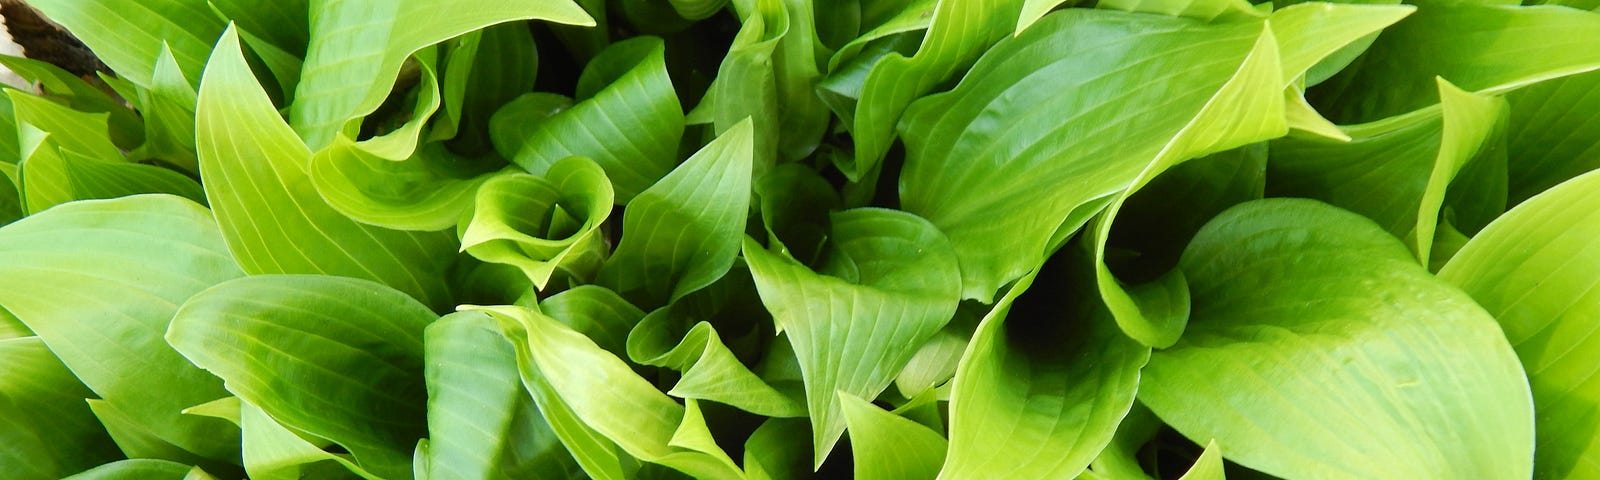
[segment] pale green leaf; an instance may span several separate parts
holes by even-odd
[[[1213,219],[1186,248],[1181,264],[1193,291],[1194,309],[1187,333],[1172,348],[1155,352],[1145,370],[1138,398],[1190,440],[1225,443],[1230,460],[1275,476],[1293,476],[1311,473],[1332,478],[1529,477],[1533,466],[1533,407],[1526,379],[1511,347],[1492,317],[1460,291],[1430,276],[1403,245],[1372,221],[1311,199],[1267,199],[1240,205]]]
[[[238,458],[237,429],[223,421],[180,415],[181,409],[225,396],[221,381],[189,363],[161,340],[174,313],[184,301],[201,290],[242,275],[226,251],[222,237],[208,211],[190,201],[166,195],[143,195],[117,199],[73,202],[24,219],[0,229],[0,305],[37,333],[74,375],[97,394],[164,441],[207,458],[230,462]]]
[[[229,390],[285,426],[333,441],[351,451],[361,466],[378,475],[394,478],[410,472],[412,446],[426,433],[425,412],[426,393],[422,376],[423,328],[437,318],[428,308],[398,291],[367,280],[319,275],[258,275],[227,282],[194,296],[178,311],[166,336],[168,342],[199,366],[223,378]]]
[[[152,459],[126,459],[108,463],[68,476],[64,476],[61,480],[183,480],[191,470],[190,466],[166,460]]]
[[[1600,174],[1589,173],[1568,181],[1531,198],[1492,223],[1470,241],[1439,271],[1439,278],[1463,289],[1499,321],[1528,375],[1538,416],[1535,473],[1536,478],[1584,478],[1600,475],[1600,386],[1600,376],[1595,373],[1600,337],[1594,330],[1595,320],[1600,317],[1600,245],[1594,241],[1600,233]]]
[[[63,26],[94,51],[95,55],[120,76],[141,87],[150,87],[163,44],[168,44],[185,77],[197,81],[215,42],[225,29],[227,22],[213,14],[207,2],[202,0],[142,0],[134,5],[120,0],[29,0],[28,4]]]
[[[508,174],[491,177],[477,190],[476,199],[458,229],[463,250],[483,261],[511,265],[518,268],[532,281],[534,286],[542,290],[558,272],[580,280],[587,280],[599,269],[607,254],[605,240],[598,230],[612,212],[613,191],[604,171],[594,162],[584,157],[571,157],[552,166],[543,177],[524,174]]]
[[[886,411],[848,393],[839,392],[842,411],[849,428],[854,467],[854,478],[865,480],[931,480],[938,475],[938,467],[944,462],[946,441],[939,433],[911,420]]]
[[[218,53],[207,67],[197,109],[197,144],[207,196],[235,258],[247,273],[310,273],[346,276],[383,282],[405,292],[431,306],[441,307],[449,303],[443,272],[454,260],[455,241],[448,232],[401,232],[361,224],[340,214],[319,196],[307,175],[312,153],[277,114],[241,55],[237,34],[230,32],[218,43]]]

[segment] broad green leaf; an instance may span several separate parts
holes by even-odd
[[[310,34],[303,70],[289,115],[295,130],[313,150],[331,144],[336,134],[347,133],[356,120],[374,111],[388,95],[406,58],[424,48],[471,31],[510,21],[536,19],[571,25],[594,25],[593,21],[580,7],[568,0],[462,0],[311,0]]]
[[[166,460],[152,459],[125,459],[109,463],[68,476],[64,476],[61,480],[183,480],[191,470],[190,466]]]
[[[1590,48],[1586,39],[1600,35],[1600,14],[1556,6],[1533,6],[1493,5],[1477,2],[1425,1],[1413,16],[1384,31],[1377,41],[1345,70],[1308,92],[1308,99],[1331,119],[1341,124],[1371,122],[1431,105],[1438,101],[1435,77],[1441,77],[1467,91],[1488,94],[1500,93],[1550,79],[1600,69],[1600,50]]]
[[[896,126],[913,102],[965,69],[996,42],[1010,34],[1016,25],[1023,0],[942,0],[935,8],[923,41],[916,54],[910,57],[891,53],[875,64],[862,89],[856,112],[852,132],[856,154],[854,158],[840,157],[837,166],[850,180],[875,184],[882,158],[888,151],[894,138]]]
[[[900,211],[866,208],[832,214],[832,228],[825,260],[816,271],[782,254],[771,252],[752,239],[745,239],[743,251],[762,299],[780,331],[787,333],[802,372],[813,431],[814,466],[823,462],[845,428],[837,391],[872,399],[889,386],[917,351],[917,347],[939,332],[955,313],[960,287],[956,261],[948,240],[938,229],[920,217]]]
[[[163,440],[206,458],[232,462],[238,458],[237,428],[217,420],[180,415],[182,409],[227,395],[220,380],[189,363],[161,339],[179,305],[201,290],[242,275],[227,253],[220,233],[207,210],[187,200],[165,195],[139,195],[122,199],[72,202],[0,228],[0,305],[38,334],[77,378],[102,398]]]
[[[409,158],[397,161],[375,155],[341,136],[332,145],[313,156],[309,170],[309,179],[329,205],[344,215],[363,223],[389,229],[417,231],[435,231],[456,226],[463,212],[469,209],[479,187],[499,172],[480,173],[457,168],[464,161],[438,144],[425,145]]]
[[[974,308],[959,307],[951,321],[944,326],[936,335],[921,345],[906,366],[895,379],[896,390],[903,397],[912,398],[944,385],[954,377],[962,356],[984,312],[974,312]]]
[[[999,287],[1041,264],[1053,235],[1071,213],[1088,201],[1127,189],[1158,158],[1175,164],[1192,145],[1206,139],[1183,140],[1199,135],[1239,136],[1242,125],[1233,117],[1203,123],[1205,110],[1236,75],[1267,72],[1278,83],[1275,46],[1261,22],[1205,25],[1190,20],[1098,10],[1069,10],[1049,15],[1014,39],[1003,40],[978,63],[954,91],[925,98],[908,110],[902,128],[908,154],[899,187],[904,208],[930,220],[949,236],[961,262],[962,296],[988,302]],[[1146,86],[1128,91],[1126,79],[1144,79]],[[1003,124],[976,121],[993,116],[1013,119]],[[1273,85],[1267,99],[1277,99],[1283,85]],[[1075,95],[1054,94],[1065,87],[1075,89]],[[1272,118],[1269,106],[1256,120]],[[1206,54],[1184,52],[1204,47]]]
[[[525,386],[531,377],[545,383],[557,401],[596,433],[634,457],[669,467],[698,478],[744,478],[743,472],[711,438],[694,400],[689,400],[687,406],[679,404],[632,371],[621,359],[602,349],[582,334],[539,312],[517,307],[500,306],[496,307],[471,307],[490,313],[504,324],[508,322],[526,330],[525,342],[529,361],[519,362]],[[527,385],[532,392],[537,385]]]
[[[236,34],[230,31],[218,42],[218,53],[207,67],[197,109],[197,143],[206,194],[235,258],[248,274],[311,273],[346,276],[383,282],[437,308],[449,303],[443,272],[453,261],[454,240],[448,232],[401,232],[361,224],[340,214],[318,195],[307,174],[312,154],[276,112],[243,59]]]
[[[852,453],[854,462],[854,478],[866,480],[927,480],[935,478],[945,457],[946,441],[939,433],[913,421],[886,411],[848,393],[840,392],[839,396],[844,416],[849,427]]]
[[[684,131],[683,112],[667,72],[662,39],[652,37],[639,37],[611,45],[588,64],[579,80],[575,104],[533,126],[512,161],[535,175],[543,175],[556,163],[573,155],[590,157],[603,168],[615,187],[617,204],[623,205],[671,171],[678,161],[678,143]]]
[[[1185,17],[1207,22],[1222,21],[1237,21],[1263,16],[1263,12],[1257,11],[1248,1],[1240,0],[1101,0],[1096,3],[1096,8],[1111,9],[1132,12],[1151,13],[1179,17]],[[1038,15],[1043,15],[1042,11],[1035,10],[1024,13],[1023,19],[1031,23],[1030,14],[1036,19]],[[1026,27],[1020,20],[1018,31]],[[1034,1],[1030,0],[1028,7],[1034,7]]]
[[[864,32],[839,48],[829,60],[827,69],[831,76],[840,71],[840,67],[857,59],[864,49],[877,40],[903,33],[926,30],[931,21],[937,0],[914,0],[895,12],[894,16]],[[841,119],[853,118],[853,107],[847,116],[841,115]],[[908,55],[916,53],[914,45],[911,52],[901,52]],[[861,82],[865,81],[866,72],[862,72]],[[870,70],[871,63],[867,63],[866,70]]]
[[[1141,449],[1158,434],[1163,425],[1158,417],[1142,404],[1135,402],[1125,417],[1121,420],[1111,441],[1098,455],[1090,465],[1090,469],[1085,471],[1076,478],[1082,480],[1147,480],[1151,478],[1144,470],[1138,457]]]
[[[1194,305],[1188,332],[1171,348],[1155,352],[1145,370],[1138,398],[1190,440],[1223,443],[1231,460],[1268,474],[1290,477],[1308,472],[1352,478],[1529,477],[1533,466],[1533,407],[1524,373],[1494,319],[1462,292],[1430,276],[1402,244],[1372,221],[1311,199],[1268,199],[1237,206],[1209,222],[1185,250],[1181,264],[1193,293]]]
[[[410,474],[412,446],[425,434],[426,393],[422,376],[423,328],[437,317],[425,306],[398,291],[370,281],[341,277],[310,275],[257,275],[223,283],[192,298],[178,311],[165,338],[194,363],[223,378],[229,390],[285,426],[336,442],[352,452],[361,466],[380,476],[397,477]]]
[[[1541,82],[1508,94],[1509,116],[1507,139],[1510,161],[1508,166],[1510,204],[1519,203],[1564,181],[1600,167],[1600,136],[1594,126],[1600,119],[1600,71]]]
[[[613,191],[604,171],[593,161],[582,157],[573,157],[553,165],[542,178],[525,174],[510,174],[491,177],[477,190],[476,199],[458,229],[463,250],[483,261],[512,265],[523,271],[536,288],[543,290],[556,272],[581,280],[587,280],[599,269],[607,254],[605,240],[598,230],[612,211]]]
[[[1343,127],[1353,139],[1347,143],[1320,138],[1292,136],[1271,142],[1268,170],[1269,192],[1274,195],[1315,198],[1371,218],[1393,235],[1402,239],[1422,264],[1428,261],[1447,187],[1459,171],[1481,153],[1503,126],[1506,104],[1503,99],[1464,92],[1441,78],[1438,85],[1441,104],[1381,121]]]
[[[753,128],[748,120],[734,127],[707,145],[655,184],[635,197],[624,212],[622,236],[615,252],[600,271],[598,281],[627,297],[637,297],[636,304],[656,306],[670,303],[713,283],[727,272],[738,255],[751,195]]]
[[[0,363],[6,366],[0,370],[0,468],[10,478],[54,480],[119,457],[117,447],[82,401],[95,395],[79,381],[46,346],[39,337],[0,338]]]
[[[1536,478],[1588,478],[1600,473],[1600,379],[1594,369],[1600,350],[1595,347],[1600,338],[1594,331],[1595,318],[1600,315],[1600,262],[1600,245],[1593,241],[1600,233],[1600,174],[1589,173],[1568,181],[1531,198],[1492,223],[1465,245],[1439,272],[1439,278],[1463,289],[1499,321],[1530,379],[1537,416],[1535,460]]]
[[[481,312],[462,312],[446,316],[428,327],[425,333],[426,374],[428,389],[429,445],[425,459],[426,470],[417,472],[419,477],[441,479],[549,478],[566,476],[576,465],[540,415],[518,377],[515,351],[494,320]]]
[[[771,386],[753,372],[724,341],[715,326],[751,329],[745,322],[761,318],[759,300],[748,271],[741,267],[707,288],[655,311],[644,317],[628,335],[627,354],[635,363],[669,368],[683,374],[667,393],[676,397],[714,401],[768,417],[803,417],[807,412],[796,391],[794,397]],[[749,335],[762,335],[758,325]]]
[[[63,26],[94,51],[95,55],[120,76],[141,87],[149,87],[164,43],[170,46],[173,56],[186,77],[197,81],[215,42],[225,29],[226,21],[214,15],[205,0],[142,0],[135,8],[121,0],[30,0],[28,4]]]
[[[545,299],[539,303],[540,311],[588,337],[602,348],[619,356],[626,355],[626,343],[631,331],[646,314],[611,290],[595,285],[583,285],[562,292]]]
[[[950,397],[950,452],[940,478],[1071,478],[1084,470],[1112,440],[1115,430],[1132,406],[1139,381],[1139,371],[1149,359],[1151,350],[1123,334],[1093,291],[1093,282],[1088,253],[1076,249],[1056,254],[1062,259],[1045,264],[1043,272],[1031,273],[1018,280],[979,325],[962,358]]]

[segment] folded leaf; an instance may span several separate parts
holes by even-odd
[[[636,374],[620,359],[600,348],[581,334],[539,312],[517,307],[497,306],[493,307],[472,307],[491,314],[502,321],[526,330],[525,338],[511,338],[525,343],[529,361],[519,362],[525,386],[531,378],[544,383],[555,396],[540,401],[556,400],[596,433],[640,460],[660,464],[699,478],[744,478],[743,472],[712,440],[693,400],[685,407],[659,391],[646,380]],[[540,393],[534,389],[540,385],[528,385],[538,401]],[[550,415],[544,402],[540,407]],[[518,346],[520,359],[524,347]],[[585,460],[576,452],[581,464]]]
[[[711,284],[724,275],[737,257],[751,198],[753,127],[748,121],[736,126],[706,146],[665,177],[633,199],[624,213],[622,236],[616,250],[599,274],[599,282],[626,296],[637,297],[642,305],[664,305]]]
[[[229,390],[286,427],[333,441],[349,450],[363,468],[387,478],[410,474],[412,448],[425,433],[426,393],[422,376],[423,328],[437,317],[425,306],[398,291],[370,281],[321,275],[256,275],[224,283],[191,298],[178,311],[166,336],[168,342],[199,366],[223,378]]]
[[[162,440],[204,457],[227,462],[238,459],[237,428],[219,420],[180,415],[182,409],[227,395],[220,380],[193,365],[161,340],[177,307],[193,295],[216,284],[243,275],[228,255],[216,225],[204,208],[189,201],[167,195],[142,195],[117,199],[73,202],[13,223],[0,231],[0,305],[39,336],[83,384]]]
[[[863,208],[833,214],[829,248],[820,267],[815,271],[793,259],[764,249],[752,239],[745,239],[743,251],[764,304],[771,313],[779,330],[788,335],[802,372],[813,432],[814,466],[821,465],[845,428],[837,391],[872,399],[890,385],[924,342],[936,334],[953,316],[960,293],[956,262],[948,240],[926,220],[901,211]]]
[[[950,398],[950,452],[940,476],[944,478],[1071,478],[1083,471],[1111,441],[1118,426],[1133,404],[1140,370],[1149,359],[1150,349],[1122,334],[1105,306],[1091,293],[1094,289],[1087,251],[1058,252],[1063,259],[1046,264],[1043,272],[1031,273],[1018,280],[978,326],[958,368]]]
[[[1600,176],[1592,172],[1568,181],[1534,197],[1497,219],[1471,240],[1439,271],[1439,278],[1463,289],[1499,321],[1530,379],[1537,416],[1535,460],[1535,478],[1583,478],[1600,474],[1600,383],[1593,366],[1600,361],[1599,336],[1594,333],[1594,320],[1600,313],[1600,262],[1600,245],[1594,241],[1600,233]]]
[[[477,190],[476,199],[458,229],[463,250],[484,261],[512,265],[523,271],[536,288],[543,289],[558,270],[578,279],[589,279],[598,269],[608,253],[600,228],[612,211],[613,190],[603,170],[591,160],[581,157],[573,157],[555,164],[543,177],[521,174],[509,174],[492,177]]]
[[[310,183],[308,169],[312,154],[277,113],[244,61],[236,32],[228,31],[218,43],[217,52],[207,68],[197,107],[197,143],[206,194],[235,258],[246,272],[254,274],[327,274],[374,280],[393,286],[438,309],[450,303],[442,272],[453,262],[454,238],[447,232],[418,233],[389,230],[359,223],[331,208]]]
[[[352,122],[374,111],[388,95],[406,58],[426,47],[474,30],[515,20],[538,19],[573,25],[593,25],[593,21],[580,7],[568,0],[547,1],[525,0],[504,1],[488,0],[455,1],[451,0],[312,0],[310,4],[310,34],[303,70],[289,115],[295,130],[314,151],[329,145],[337,134],[346,133]]]
[[[1495,321],[1466,295],[1429,275],[1401,244],[1368,219],[1309,199],[1268,199],[1236,206],[1208,223],[1184,252],[1181,265],[1193,292],[1193,313],[1187,333],[1172,348],[1155,352],[1145,370],[1138,397],[1167,423],[1192,440],[1225,443],[1230,460],[1278,477],[1314,472],[1363,478],[1411,478],[1441,476],[1529,477],[1533,466],[1533,406],[1522,370]]]

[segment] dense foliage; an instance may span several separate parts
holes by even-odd
[[[0,299],[0,476],[10,479],[117,479],[860,478],[867,479],[1600,478],[1600,172],[1600,15],[1593,0],[1552,0],[1553,6],[1458,0],[1248,3],[1239,0],[540,0],[30,0],[77,37],[112,71],[83,78],[36,59],[0,58],[36,87],[0,94]]]

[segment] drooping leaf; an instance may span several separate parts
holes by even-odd
[[[310,148],[318,150],[331,143],[338,133],[347,133],[354,120],[369,114],[381,104],[395,82],[404,61],[419,50],[465,33],[493,25],[518,20],[537,19],[572,25],[593,25],[593,20],[578,6],[570,1],[517,0],[513,1],[473,0],[466,2],[446,0],[417,0],[398,2],[383,0],[312,0],[310,4],[310,31],[304,67],[289,114],[294,129]]]
[[[1533,408],[1523,371],[1495,321],[1466,295],[1429,275],[1401,244],[1370,220],[1310,199],[1268,199],[1239,205],[1210,221],[1185,250],[1181,265],[1193,291],[1193,315],[1186,335],[1170,349],[1156,351],[1145,370],[1138,397],[1167,423],[1192,440],[1225,443],[1230,460],[1279,477],[1315,471],[1364,478],[1414,478],[1421,475],[1528,477],[1533,467]]]
[[[422,376],[423,328],[437,318],[427,307],[397,290],[366,280],[320,275],[257,275],[229,281],[193,297],[178,311],[166,336],[168,342],[199,366],[221,377],[230,391],[287,427],[333,441],[351,451],[361,466],[383,477],[398,477],[411,471],[411,453],[417,439],[425,435],[426,393]]]
[[[720,136],[651,187],[637,195],[625,210],[621,240],[614,253],[599,274],[599,282],[626,296],[636,296],[650,305],[664,305],[711,284],[728,271],[738,254],[751,198],[753,128],[751,122],[744,122]]]
[[[197,143],[206,194],[235,258],[246,272],[254,274],[328,274],[375,280],[392,286],[436,308],[449,303],[443,272],[453,262],[454,238],[447,232],[401,232],[361,224],[340,214],[319,196],[307,175],[312,154],[276,112],[241,55],[237,33],[229,31],[218,43],[217,53],[207,67],[197,109]]]
[[[742,249],[764,304],[771,313],[779,330],[787,334],[802,371],[813,432],[814,465],[820,465],[845,429],[837,392],[873,398],[889,386],[917,351],[916,347],[937,333],[953,316],[959,296],[957,265],[948,240],[928,221],[905,212],[866,208],[832,214],[830,244],[820,267],[816,271],[782,254],[771,252],[747,238]]]
[[[224,421],[180,415],[182,409],[227,395],[221,381],[189,363],[161,339],[176,309],[189,297],[211,286],[243,275],[226,252],[222,237],[208,211],[190,201],[166,195],[143,195],[117,199],[71,202],[0,228],[0,305],[39,336],[83,384],[159,438],[197,455],[222,461],[238,459],[238,430]]]
[[[1600,474],[1600,396],[1600,377],[1594,370],[1600,337],[1594,332],[1594,321],[1600,311],[1597,286],[1600,282],[1600,245],[1596,244],[1600,197],[1600,174],[1588,173],[1534,196],[1492,223],[1470,241],[1439,271],[1439,278],[1463,289],[1499,321],[1528,374],[1537,415],[1535,459],[1535,478],[1583,478]]]

